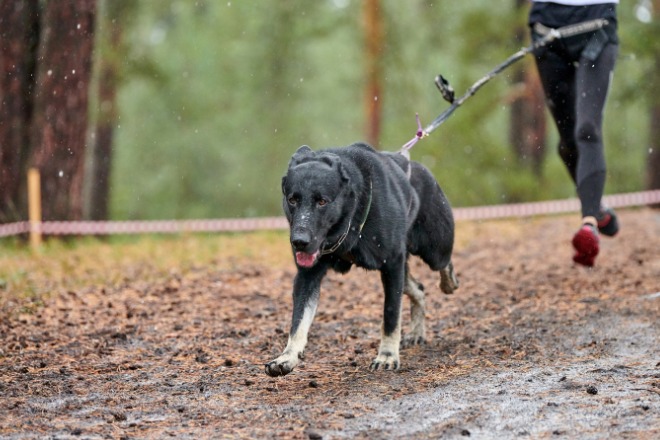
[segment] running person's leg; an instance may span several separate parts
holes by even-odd
[[[606,168],[602,134],[603,112],[618,50],[618,46],[609,43],[602,51],[599,57],[594,61],[581,58],[576,74],[576,127],[575,135],[578,146],[578,158],[576,178],[578,195],[581,201],[582,217],[582,226],[573,237],[572,242],[575,252],[572,260],[586,266],[592,266],[599,251],[598,227],[602,229],[599,219],[606,174]]]
[[[581,202],[582,216],[595,218],[599,216],[606,175],[606,167],[602,132],[603,114],[619,46],[612,44],[608,44],[597,59],[593,61],[582,58],[576,72],[576,113],[575,136],[578,152],[576,175],[577,192]]]
[[[614,235],[618,229],[615,216],[612,211],[605,212],[600,209],[605,180],[605,162],[602,138],[602,126],[603,112],[618,47],[609,43],[595,62],[582,59],[576,68],[574,63],[557,52],[548,50],[536,57],[537,65],[546,96],[547,104],[557,126],[560,137],[559,153],[569,173],[574,180],[581,203],[584,226],[574,235],[573,242],[576,252],[573,258],[577,263],[588,266],[592,266],[599,251],[598,229],[609,235]]]
[[[574,64],[555,51],[547,50],[535,58],[539,74],[543,87],[546,99],[546,103],[557,127],[560,139],[558,147],[558,152],[572,179],[576,182],[577,176],[578,149],[575,137],[576,107],[575,85],[576,71]]]

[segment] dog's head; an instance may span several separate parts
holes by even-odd
[[[301,146],[292,157],[286,175],[282,178],[283,208],[290,225],[290,240],[298,266],[308,268],[315,265],[325,247],[334,243],[326,243],[329,231],[343,219],[345,207],[350,197],[350,178],[337,154],[325,152],[314,152],[307,146]]]

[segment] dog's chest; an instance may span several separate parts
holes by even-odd
[[[342,254],[338,257],[345,263],[366,269],[372,270],[379,269],[386,261],[386,257],[384,254],[384,250],[375,243],[371,243],[365,242],[363,237],[359,243],[348,252]]]

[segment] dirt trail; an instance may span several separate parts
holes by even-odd
[[[290,317],[290,289],[294,272],[290,258],[282,258],[281,264],[241,263],[229,268],[204,267],[172,272],[158,281],[146,281],[142,275],[149,262],[138,262],[117,286],[91,286],[76,291],[56,292],[32,313],[20,313],[20,304],[3,302],[0,320],[0,438],[53,438],[455,438],[660,438],[660,212],[648,210],[621,211],[622,233],[614,239],[602,238],[602,250],[594,270],[572,266],[569,240],[574,228],[574,216],[477,223],[459,223],[455,262],[462,285],[455,295],[441,294],[435,275],[414,261],[413,270],[427,290],[427,345],[403,350],[401,371],[372,373],[367,369],[378,345],[382,298],[379,275],[355,269],[346,276],[332,274],[323,284],[319,310],[311,332],[305,362],[289,376],[274,379],[264,375],[263,364],[278,355],[285,344]]]

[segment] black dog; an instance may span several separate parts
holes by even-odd
[[[371,365],[372,369],[398,369],[401,337],[401,305],[403,292],[411,298],[411,331],[403,344],[419,344],[425,340],[423,287],[409,273],[407,262],[409,254],[419,256],[431,269],[439,271],[441,276],[440,287],[447,294],[458,287],[451,260],[454,236],[454,223],[450,205],[435,179],[421,164],[407,160],[402,154],[378,152],[366,144],[354,144],[347,147],[314,152],[307,146],[300,147],[290,161],[287,173],[282,180],[283,208],[290,225],[290,239],[298,271],[294,281],[293,294],[293,314],[288,343],[282,355],[265,365],[266,373],[272,377],[289,374],[302,358],[309,330],[317,309],[321,280],[330,268],[343,273],[348,272],[353,264],[371,270],[380,269],[385,296],[380,348]]]

